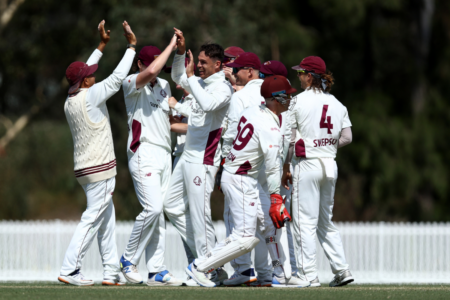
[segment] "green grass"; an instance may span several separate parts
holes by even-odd
[[[153,299],[157,300],[170,299],[223,300],[254,299],[269,299],[273,300],[280,299],[303,299],[307,300],[336,299],[354,300],[385,299],[450,299],[450,285],[351,285],[339,288],[330,288],[323,286],[319,288],[289,289],[261,288],[249,288],[245,287],[231,288],[222,287],[218,288],[182,287],[173,288],[167,287],[151,288],[144,285],[130,285],[119,287],[105,287],[98,285],[87,287],[77,287],[47,282],[45,283],[0,283],[0,299],[64,299],[73,300],[80,299],[84,300],[91,299],[128,299],[132,300],[143,299]]]

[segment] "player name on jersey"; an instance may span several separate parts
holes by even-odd
[[[338,141],[337,139],[329,138],[323,138],[321,139],[316,139],[313,141],[314,145],[314,147],[322,147],[330,145],[336,145]]]

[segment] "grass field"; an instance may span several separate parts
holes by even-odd
[[[0,283],[0,299],[68,299],[73,300],[80,299],[84,300],[91,299],[156,299],[160,300],[167,299],[208,299],[219,300],[224,299],[228,300],[249,299],[296,299],[300,298],[309,300],[336,299],[354,300],[385,299],[450,299],[450,285],[351,285],[339,288],[330,288],[323,286],[319,288],[289,289],[261,288],[248,288],[244,287],[232,288],[219,287],[210,289],[206,288],[188,287],[167,288],[169,287],[152,288],[141,285],[130,285],[119,287],[104,287],[100,285],[89,287],[77,287],[54,283]]]

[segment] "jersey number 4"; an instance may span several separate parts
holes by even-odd
[[[252,124],[249,123],[244,126],[244,125],[247,121],[247,119],[243,116],[242,116],[239,122],[238,127],[238,132],[234,141],[233,142],[233,148],[238,151],[243,150],[250,140],[254,132],[254,128]]]
[[[322,114],[320,122],[320,128],[327,128],[327,133],[329,134],[333,133],[331,131],[332,128],[333,130],[333,125],[331,122],[331,116],[326,116],[328,109],[328,105],[324,105],[323,107]]]

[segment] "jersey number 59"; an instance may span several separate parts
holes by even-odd
[[[247,119],[243,116],[242,116],[239,122],[238,127],[238,132],[234,141],[233,142],[233,148],[238,151],[242,150],[247,145],[251,138],[254,132],[254,128],[252,124],[248,123],[243,128],[243,126],[247,121]]]

